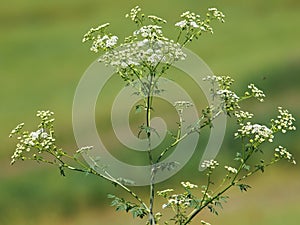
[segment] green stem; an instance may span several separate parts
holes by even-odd
[[[203,197],[200,203],[200,208],[202,205],[205,201],[207,193],[208,193],[209,187],[211,183],[210,177],[210,173],[209,172],[207,180],[207,184],[204,192]]]
[[[95,170],[89,167],[82,162],[76,158],[69,155],[65,153],[65,154],[62,155],[73,160],[81,166],[83,168],[78,168],[71,166],[66,163],[59,157],[54,153],[52,151],[48,151],[51,155],[55,157],[55,159],[59,161],[59,166],[66,168],[70,170],[80,172],[92,174],[102,178],[111,182],[115,185],[120,187],[130,194],[133,198],[134,198],[145,208],[147,212],[150,212],[150,209],[148,207],[140,197],[135,193],[127,187],[111,176],[106,172],[107,176],[104,175],[99,173]],[[42,158],[28,158],[29,160],[33,160],[42,162],[47,163],[53,165],[58,165],[57,162],[46,160]]]
[[[188,131],[181,136],[181,128],[182,124],[179,124],[176,140],[170,145],[164,149],[158,157],[158,160],[157,158],[156,163],[159,163],[162,158],[170,149],[174,147],[181,141],[186,138],[189,134],[193,132],[192,130],[190,131]],[[218,117],[222,112],[223,111],[219,111],[211,118],[211,122],[212,121]],[[200,130],[209,125],[211,124],[208,122],[206,122],[200,126],[199,129]],[[195,126],[198,126],[200,122],[204,119],[204,116],[202,116],[195,124]]]
[[[220,197],[223,194],[229,189],[237,184],[237,183],[251,175],[259,170],[259,168],[258,168],[251,172],[241,178],[237,180],[236,180],[241,171],[244,167],[245,164],[246,166],[246,162],[247,162],[254,151],[253,148],[252,150],[244,159],[241,163],[236,174],[233,178],[229,185],[226,187],[216,195],[204,204],[203,205],[201,204],[199,208],[194,209],[188,216],[188,217],[184,223],[182,224],[185,225],[191,222],[192,219],[200,212],[210,204],[216,199]],[[205,197],[204,195],[203,199]]]
[[[177,44],[179,41],[182,33],[182,29],[180,29],[180,31],[177,37],[176,42]]]
[[[176,141],[174,142],[170,145],[164,149],[164,152],[163,150],[156,161],[156,163],[159,163],[161,159],[171,148],[175,146],[181,141],[189,135],[189,133],[185,133],[183,136],[178,139],[174,140]]]
[[[150,78],[149,82],[147,99],[146,112],[146,126],[148,130],[147,132],[148,146],[148,153],[149,161],[151,166],[150,177],[150,185],[149,210],[149,224],[151,225],[155,225],[155,222],[153,210],[154,205],[155,187],[154,183],[155,175],[155,165],[153,161],[151,142],[151,127],[150,129],[151,123],[150,125],[151,117],[152,95],[152,90],[153,86],[152,82],[155,75],[150,70]]]

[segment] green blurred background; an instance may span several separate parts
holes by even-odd
[[[145,12],[164,17],[171,23],[178,22],[178,15],[187,10],[204,13],[207,7],[216,6],[226,14],[226,24],[215,25],[215,35],[205,35],[197,42],[193,43],[188,47],[202,57],[216,74],[232,76],[236,81],[236,86],[243,86],[252,81],[262,88],[268,97],[263,105],[252,102],[247,107],[257,110],[258,119],[271,118],[277,106],[282,105],[290,110],[298,119],[297,123],[299,128],[300,106],[299,102],[300,72],[300,1],[296,0],[237,1],[195,0],[180,1],[176,0],[129,1],[103,0],[94,1],[90,0],[39,1],[35,0],[13,0],[0,3],[0,27],[1,31],[0,44],[0,96],[1,100],[0,115],[1,124],[0,133],[0,225],[66,224],[79,225],[113,224],[117,225],[142,224],[132,220],[130,215],[114,213],[106,197],[108,192],[119,194],[120,190],[103,181],[90,176],[68,172],[66,177],[59,176],[59,172],[45,165],[39,166],[31,162],[19,162],[12,167],[9,165],[15,142],[7,137],[10,131],[18,122],[25,122],[28,128],[34,128],[36,121],[34,115],[37,110],[49,109],[55,112],[58,144],[71,153],[76,148],[71,121],[73,96],[78,82],[88,66],[98,56],[89,52],[88,46],[81,44],[82,35],[91,27],[107,22],[111,22],[111,32],[122,35],[130,33],[133,27],[128,20],[125,26],[124,16],[134,5],[140,5]],[[247,194],[242,194],[237,190],[232,190],[230,200],[218,217],[205,213],[201,217],[213,224],[232,225],[262,224],[267,225],[297,225],[300,220],[300,169],[298,165],[291,167],[286,162],[269,169],[262,177],[252,178],[249,182],[253,187]],[[159,185],[159,188],[170,187],[173,183],[186,178],[196,179],[189,174],[195,174],[198,160],[194,161],[175,178]],[[218,157],[219,161],[226,161],[236,150],[231,142],[232,128],[228,128],[224,147]],[[296,131],[283,141],[299,162],[300,154],[297,139],[300,135]],[[146,188],[136,188],[137,192],[142,193]],[[200,216],[193,223],[199,224]]]

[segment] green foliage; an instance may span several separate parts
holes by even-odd
[[[246,184],[237,184],[237,185],[242,192],[244,191],[248,191],[249,187],[250,188],[252,187]]]
[[[109,199],[113,199],[110,205],[116,208],[116,211],[124,211],[132,213],[133,218],[138,218],[136,217],[142,218],[147,215],[148,215],[147,209],[142,205],[138,205],[134,203],[127,201],[122,198],[119,198],[111,194],[109,194],[108,197]]]

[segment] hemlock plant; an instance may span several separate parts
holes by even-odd
[[[112,194],[108,195],[117,211],[125,211],[131,213],[133,217],[145,219],[145,223],[150,225],[159,224],[190,224],[197,217],[198,224],[210,224],[201,219],[200,212],[207,209],[214,214],[218,214],[218,210],[227,199],[226,192],[231,188],[238,187],[243,193],[251,187],[244,182],[247,178],[283,159],[295,164],[295,160],[284,146],[276,146],[272,158],[256,161],[259,155],[266,147],[271,144],[278,133],[285,133],[296,129],[294,125],[295,118],[285,109],[278,107],[278,116],[265,124],[254,123],[254,114],[241,109],[240,103],[254,97],[260,102],[264,102],[265,94],[254,85],[250,84],[244,94],[240,96],[232,90],[233,79],[228,76],[208,76],[204,79],[211,87],[211,96],[220,100],[220,105],[209,105],[203,109],[200,116],[186,133],[180,133],[180,127],[184,124],[183,112],[186,108],[194,106],[189,102],[179,100],[173,104],[179,114],[178,132],[172,135],[173,139],[169,146],[161,150],[159,155],[155,157],[151,147],[151,137],[155,134],[155,130],[151,125],[151,113],[154,107],[152,99],[160,94],[159,80],[174,63],[181,60],[185,60],[186,55],[182,49],[205,33],[213,33],[212,22],[224,22],[225,15],[216,8],[209,8],[204,17],[189,11],[182,14],[179,21],[175,23],[176,36],[172,39],[163,35],[163,28],[168,22],[162,18],[151,15],[147,16],[142,13],[141,8],[137,6],[125,16],[137,25],[137,29],[120,44],[118,37],[108,32],[109,22],[91,29],[84,35],[82,42],[91,42],[90,51],[101,54],[99,61],[115,68],[115,73],[123,79],[126,85],[130,85],[136,89],[139,96],[143,99],[143,103],[136,106],[139,111],[145,113],[145,122],[140,128],[140,133],[144,133],[149,143],[147,151],[147,157],[151,166],[149,186],[149,198],[145,200],[130,189],[130,180],[113,177],[103,166],[100,173],[98,169],[101,165],[90,166],[82,160],[81,153],[89,157],[89,152],[92,147],[85,147],[78,150],[73,154],[69,154],[56,145],[53,112],[47,111],[38,111],[37,116],[40,120],[36,131],[23,131],[24,122],[11,131],[10,137],[17,137],[17,145],[11,161],[12,165],[18,160],[33,160],[42,163],[51,164],[59,168],[61,175],[65,176],[65,170],[72,170],[95,175],[112,183],[130,194],[132,198],[130,201]],[[207,178],[205,184],[193,184],[188,181],[181,182],[182,192],[178,193],[173,189],[157,190],[154,182],[157,171],[161,169],[158,165],[164,157],[179,143],[192,133],[205,129],[214,129],[211,122],[222,114],[227,116],[239,126],[233,138],[240,143],[241,147],[230,165],[225,165],[213,159],[204,161],[200,166],[205,170]],[[211,176],[217,169],[223,171],[224,176],[217,179]],[[161,205],[154,205],[154,198],[163,198],[165,203]],[[164,216],[165,210],[170,210],[174,213],[169,219]],[[164,167],[173,167],[173,163]]]

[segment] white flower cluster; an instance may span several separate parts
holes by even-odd
[[[203,81],[210,81],[213,86],[216,85],[219,87],[217,88],[222,90],[225,89],[229,89],[234,82],[234,80],[229,76],[216,76],[214,75],[210,76],[210,75],[203,78]]]
[[[50,119],[50,116],[51,118],[54,114],[54,113],[48,110],[46,111],[37,111],[37,112],[36,116],[42,119],[42,120],[46,120]],[[54,119],[50,120],[52,121],[53,120],[54,122]]]
[[[54,113],[48,110],[46,111],[38,111],[36,115],[38,117],[42,120],[42,122],[39,126],[39,128],[43,129],[46,125],[46,127],[52,127],[53,125],[53,121],[54,123],[55,119],[51,117],[55,114]]]
[[[240,98],[232,91],[227,89],[223,89],[225,90],[218,90],[216,93],[216,95],[218,95],[222,101],[222,108],[227,112],[234,111],[234,110],[239,108],[239,107],[238,103]]]
[[[17,138],[20,140],[16,147],[16,149],[14,153],[11,158],[12,158],[11,164],[15,163],[16,160],[23,157],[23,153],[26,152],[30,152],[31,148],[37,147],[39,154],[43,150],[47,150],[53,147],[54,145],[55,139],[48,134],[48,133],[43,130],[45,129],[40,129],[32,133],[28,134],[28,132],[24,132],[22,136]]]
[[[230,173],[236,174],[238,172],[237,169],[229,166],[225,166],[225,169]]]
[[[82,40],[82,42],[85,42],[90,40],[92,41],[92,45],[90,49],[92,51],[97,53],[100,49],[105,50],[111,49],[115,47],[117,45],[118,37],[114,35],[109,34],[105,34],[105,30],[109,25],[109,23],[106,23],[101,25],[96,28],[91,28],[84,36]]]
[[[158,23],[167,23],[167,21],[159,17],[153,15],[149,15],[148,18],[153,22],[157,24]]]
[[[214,97],[215,96],[217,91],[220,90],[220,83],[222,79],[221,76],[217,76],[213,75],[214,76],[207,76],[201,80],[205,81],[210,82],[211,86],[211,95]]]
[[[48,134],[43,130],[45,129],[40,129],[34,132],[31,132],[29,136],[30,136],[33,141],[34,141],[40,138],[44,139],[48,137]]]
[[[296,128],[293,124],[295,120],[295,118],[290,114],[288,110],[284,109],[281,108],[283,107],[278,107],[279,114],[275,120],[271,120],[272,125],[272,129],[274,129],[274,131],[282,131],[280,132],[285,133],[288,131],[296,130]]]
[[[268,142],[273,142],[274,134],[273,136],[273,131],[266,126],[264,125],[256,124],[252,124],[249,122],[247,122],[245,126],[244,124],[235,134],[236,137],[247,137],[251,140],[249,140],[252,144],[253,142],[258,143],[262,143],[266,140],[270,141]]]
[[[117,68],[117,69],[130,67],[133,66],[145,66],[150,65],[155,66],[160,63],[172,63],[179,60],[184,60],[186,56],[182,50],[179,44],[175,43],[172,41],[161,41],[163,40],[149,41],[148,39],[144,39],[144,40],[136,42],[125,44],[121,47],[112,51],[107,52],[98,60],[110,65]]]
[[[247,96],[252,96],[259,100],[261,102],[263,102],[265,97],[266,97],[263,91],[259,89],[253,84],[249,84],[248,87],[250,89],[251,93],[247,92],[244,94]]]
[[[135,6],[137,7],[132,8],[130,12],[130,13],[125,15],[126,18],[130,18],[132,21],[136,22],[138,18],[138,14],[141,12],[141,8],[139,6]]]
[[[217,161],[213,160],[204,160],[201,165],[202,169],[203,168],[215,169],[219,164]]]
[[[20,132],[24,125],[24,123],[20,124],[11,132],[10,137],[17,134],[21,134],[16,138],[20,141],[17,143],[15,151],[11,158],[12,158],[11,164],[15,163],[16,159],[27,159],[24,155],[25,152],[30,152],[32,148],[36,149],[38,153],[40,153],[45,150],[46,151],[55,148],[55,138],[53,137],[53,133],[52,129],[54,120],[55,119],[51,118],[54,113],[48,110],[46,111],[38,111],[36,116],[42,120],[38,127],[40,128],[33,132],[25,131],[21,133]]]
[[[28,151],[24,145],[18,143],[16,147],[15,151],[11,157],[12,161],[11,159],[11,165],[15,163],[17,159],[21,158],[22,157],[22,153],[25,151]],[[29,149],[30,151],[30,148]]]
[[[239,110],[241,111],[236,111],[234,112],[234,116],[236,117],[238,122],[241,123],[244,121],[248,119],[252,119],[254,115],[253,114],[246,111],[245,111]]]
[[[201,30],[205,30],[207,29],[203,26],[202,25],[202,21],[200,19],[200,15],[198,15],[192,12],[188,11],[186,11],[180,16],[185,20],[180,21],[175,24],[175,26],[180,27],[182,29],[200,28]]]
[[[294,158],[291,153],[287,151],[287,149],[281,146],[277,146],[279,147],[275,148],[275,152],[274,154],[275,158],[279,158],[286,159],[293,164],[296,164],[296,162]]]
[[[117,44],[118,38],[117,36],[113,36],[109,37],[108,35],[100,36],[102,35],[97,35],[97,38],[95,38],[90,49],[92,51],[96,53],[101,49],[110,49],[116,46]]]
[[[13,135],[18,134],[24,126],[24,123],[20,123],[22,124],[17,125],[17,127],[12,130],[9,136],[9,137],[13,137]]]
[[[221,22],[223,23],[225,22],[224,17],[225,19],[225,15],[220,11],[216,8],[210,8],[208,9],[209,13],[209,17],[215,18]]]
[[[191,189],[198,188],[198,186],[189,182],[181,182],[181,185],[185,188]]]
[[[139,29],[135,31],[134,31],[133,35],[136,36],[141,35],[142,38],[145,38],[151,40],[156,40],[158,39],[167,40],[163,35],[162,28],[161,26],[155,25],[146,25],[148,26],[143,26]]]
[[[174,191],[174,189],[166,189],[162,191],[159,191],[156,193],[160,196],[167,197],[169,193]]]
[[[236,102],[240,99],[239,98],[233,91],[225,89],[226,90],[218,90],[216,93],[216,94],[221,96],[222,98],[227,99],[231,99],[231,101]]]
[[[213,97],[217,97],[220,99],[221,103],[220,107],[225,113],[229,114],[233,111],[240,108],[238,103],[240,99],[236,94],[236,93],[230,90],[231,86],[232,85],[234,81],[231,77],[227,76],[208,76],[202,80],[206,81],[210,82],[212,86],[211,90],[212,94]]]
[[[224,18],[225,18],[224,14],[216,9],[217,8],[209,8],[205,20],[201,20],[201,16],[192,12],[188,11],[184,12],[181,16],[182,20],[176,23],[175,26],[181,28],[181,30],[185,30],[190,31],[197,30],[198,34],[200,34],[202,30],[203,31],[205,32],[209,31],[209,32],[213,33],[213,29],[212,28],[209,24],[212,19],[216,19],[222,22],[225,22]]]
[[[187,26],[187,21],[186,20],[182,20],[182,21],[176,23],[175,26],[179,26],[177,27],[183,28]]]
[[[100,25],[96,28],[91,28],[84,36],[82,40],[83,43],[89,40],[94,40],[96,37],[92,35],[96,32],[104,33],[104,31],[109,25],[109,23],[105,23],[105,24]]]
[[[186,195],[182,194],[175,194],[171,196],[170,196],[167,203],[162,205],[162,207],[163,209],[168,207],[175,206],[181,206],[183,208],[188,208],[191,204],[192,199],[188,198]]]

